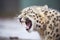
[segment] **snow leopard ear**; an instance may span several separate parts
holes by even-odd
[[[47,9],[48,9],[48,5],[44,5],[44,8]]]
[[[47,11],[48,9],[48,5],[44,5],[42,9]]]

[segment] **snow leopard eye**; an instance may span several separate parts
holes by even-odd
[[[39,27],[40,29],[41,26],[37,24],[36,23],[36,27]]]

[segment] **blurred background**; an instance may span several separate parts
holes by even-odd
[[[0,40],[10,40],[8,39],[12,40],[16,40],[14,39],[19,40],[20,37],[20,40],[22,39],[26,40],[26,39],[30,40],[30,39],[34,40],[32,39],[38,39],[36,40],[40,39],[41,40],[41,39],[38,33],[36,32],[28,33],[24,28],[23,29],[24,25],[22,26],[17,19],[18,18],[10,19],[6,19],[8,18],[12,18],[17,16],[21,13],[18,12],[25,8],[30,6],[37,5],[39,6],[44,5],[48,5],[49,8],[52,8],[57,10],[60,11],[60,0],[0,0]]]
[[[51,8],[52,8],[56,9],[60,11],[60,0],[0,0],[0,16],[3,17],[8,17],[6,16],[11,17],[15,16],[20,13],[19,12],[19,11],[24,8],[29,6],[36,5],[46,5],[46,4]]]

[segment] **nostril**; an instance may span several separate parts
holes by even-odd
[[[21,19],[23,18],[19,18],[20,23],[21,21]]]

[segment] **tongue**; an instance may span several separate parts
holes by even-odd
[[[29,29],[30,25],[30,23],[28,23],[26,28]]]

